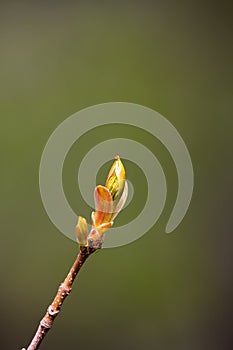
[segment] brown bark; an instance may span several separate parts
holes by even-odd
[[[47,333],[51,328],[55,319],[59,313],[63,303],[65,299],[71,291],[74,280],[82,266],[90,255],[96,251],[96,249],[88,247],[80,247],[80,251],[74,263],[64,281],[60,285],[58,289],[57,293],[53,301],[50,306],[49,306],[45,315],[41,321],[35,335],[27,349],[28,350],[34,350],[38,349],[43,339]],[[21,350],[26,350],[25,348]]]

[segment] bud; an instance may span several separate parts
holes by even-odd
[[[79,215],[78,222],[78,223],[76,227],[76,238],[80,246],[86,246],[88,245],[87,241],[88,231],[88,227],[86,219],[80,216]]]
[[[112,227],[114,218],[116,217],[123,207],[127,198],[128,192],[128,186],[125,177],[125,169],[118,155],[117,156],[108,174],[105,186],[97,185],[94,192],[95,206],[95,210],[92,214],[92,229],[88,235],[88,226],[85,218],[79,217],[77,226],[76,227],[76,234],[77,240],[80,246],[87,246],[94,249],[99,249],[102,247],[105,231]]]
[[[117,200],[117,199],[122,193],[124,189],[125,183],[125,170],[119,156],[116,156],[113,164],[108,174],[105,186],[108,188],[111,194],[113,201]]]
[[[117,156],[108,174],[105,186],[97,186],[94,193],[95,203],[95,212],[92,213],[92,226],[97,230],[101,236],[106,230],[112,226],[113,220],[124,206],[128,193],[128,187],[125,178],[125,170],[123,165],[118,155]]]

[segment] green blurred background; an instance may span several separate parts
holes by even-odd
[[[103,127],[95,129],[74,145],[67,158],[64,168],[64,189],[74,209],[88,216],[91,211],[81,199],[76,182],[77,166],[83,155],[96,143],[112,136],[121,137],[129,136],[150,148],[161,162],[168,181],[168,196],[165,210],[156,225],[143,237],[130,245],[114,249],[103,250],[91,258],[83,269],[52,330],[41,345],[41,349],[138,349],[182,350],[203,349],[233,349],[232,323],[233,262],[232,245],[232,104],[233,99],[232,78],[232,7],[229,2],[191,1],[61,1],[20,2],[0,1],[1,73],[0,85],[1,145],[1,349],[19,349],[28,344],[41,318],[77,253],[77,245],[59,232],[50,221],[41,202],[38,180],[38,171],[42,151],[51,133],[64,119],[81,109],[101,102],[124,101],[141,104],[156,110],[166,117],[180,132],[190,152],[194,167],[195,183],[193,198],[188,212],[183,221],[173,234],[165,235],[165,227],[177,193],[177,176],[172,159],[160,142],[139,129]],[[142,171],[130,162],[126,162],[129,178],[135,186],[135,198],[117,223],[138,216],[146,197],[146,180]],[[98,182],[103,182],[109,163],[99,171]]]

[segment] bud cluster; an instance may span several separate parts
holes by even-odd
[[[88,229],[87,220],[79,215],[77,227],[76,228],[76,237],[79,244],[81,246],[89,247],[95,249],[101,248],[106,230],[112,227],[115,218],[122,209],[126,201],[128,193],[128,186],[125,177],[125,169],[118,155],[117,156],[108,174],[105,186],[100,185],[96,187],[94,192],[95,206],[95,210],[92,214],[92,228],[89,234]]]

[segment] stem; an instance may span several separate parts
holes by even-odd
[[[34,350],[38,349],[43,339],[47,333],[51,328],[55,319],[59,313],[62,305],[65,299],[71,291],[74,280],[82,266],[90,255],[96,251],[96,249],[88,247],[84,247],[80,246],[80,251],[74,263],[64,281],[60,285],[58,289],[57,293],[53,301],[50,306],[49,306],[45,315],[41,321],[33,339],[27,349],[28,350]],[[26,350],[25,348],[21,350]]]

